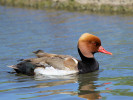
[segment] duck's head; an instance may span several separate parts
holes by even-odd
[[[96,36],[88,33],[84,33],[84,35],[83,33],[79,39],[78,43],[78,47],[81,53],[86,57],[93,57],[93,54],[97,52],[99,52],[107,54],[112,55],[112,53],[105,50],[101,45],[101,40]]]

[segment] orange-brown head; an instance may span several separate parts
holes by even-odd
[[[105,50],[101,45],[101,40],[96,36],[88,33],[84,33],[84,35],[83,33],[79,39],[78,43],[78,47],[83,55],[86,57],[93,57],[93,54],[97,52],[99,52],[112,55],[112,53]]]

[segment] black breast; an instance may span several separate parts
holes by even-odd
[[[82,60],[78,62],[78,67],[79,73],[86,73],[95,71],[99,69],[99,65],[95,58],[88,58],[83,55],[80,51],[78,48],[78,50],[79,54]]]
[[[93,58],[88,58],[88,62],[79,61],[78,63],[78,67],[79,73],[86,73],[95,71],[99,69],[99,65],[97,61]]]

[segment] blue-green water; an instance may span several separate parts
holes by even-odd
[[[16,100],[20,99],[33,100],[69,100],[94,100],[98,99],[103,100],[133,100],[133,16],[119,15],[109,15],[93,14],[77,12],[58,11],[52,10],[35,10],[16,8],[9,8],[0,6],[0,100]],[[28,58],[35,57],[32,51],[40,49],[44,50],[45,52],[71,55],[79,59],[80,59],[77,50],[77,42],[80,35],[86,32],[91,33],[101,38],[103,47],[109,51],[113,53],[113,56],[97,53],[99,54],[94,55],[99,62],[100,66],[100,70],[92,73],[85,74],[73,76],[66,76],[50,78],[38,78],[30,76],[20,75],[13,73],[7,73],[14,71],[6,66],[11,65],[18,63],[17,60],[23,58]]]

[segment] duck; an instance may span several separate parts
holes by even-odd
[[[56,73],[61,74],[68,74],[77,73],[82,74],[97,71],[95,70],[99,70],[99,64],[97,60],[95,59],[94,54],[99,52],[102,53],[112,55],[112,53],[104,49],[102,45],[101,46],[101,42],[100,38],[92,34],[88,33],[85,33],[80,36],[80,37],[77,44],[77,48],[79,55],[81,59],[79,61],[78,59],[74,57],[69,55],[65,55],[53,54],[47,53],[42,50],[38,50],[33,52],[36,56],[36,58],[21,59],[21,60],[18,64],[10,66],[8,66],[12,68],[17,72],[15,73],[19,73],[29,75],[46,74],[50,75],[54,73],[54,70],[56,70]]]

